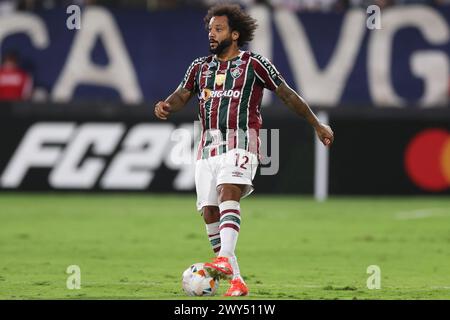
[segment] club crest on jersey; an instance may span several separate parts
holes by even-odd
[[[234,79],[236,79],[242,75],[243,71],[241,68],[237,67],[230,70],[231,74]]]
[[[223,84],[225,81],[226,75],[224,74],[218,74],[216,75],[215,84],[219,86],[223,85]]]

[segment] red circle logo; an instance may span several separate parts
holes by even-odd
[[[443,129],[427,129],[414,136],[408,145],[405,152],[405,168],[408,175],[415,184],[425,190],[430,191],[437,192],[446,190],[450,185],[450,135],[448,131]]]

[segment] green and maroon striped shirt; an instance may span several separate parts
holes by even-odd
[[[235,148],[243,149],[258,155],[260,146],[259,131],[262,125],[261,104],[264,88],[274,90],[285,81],[273,64],[263,56],[247,51],[241,51],[239,56],[231,60],[224,62],[219,61],[215,56],[202,57],[195,60],[190,65],[180,86],[197,94],[199,102],[199,119],[202,125],[202,134],[199,146],[197,159],[203,159],[224,153]]]

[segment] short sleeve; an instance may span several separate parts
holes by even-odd
[[[196,76],[204,59],[203,58],[199,58],[195,60],[191,63],[191,64],[187,70],[183,79],[180,84],[181,87],[193,92],[197,90],[198,87],[196,83]]]
[[[266,88],[272,91],[276,90],[276,88],[284,82],[284,78],[282,76],[273,64],[266,58],[258,54],[252,53],[252,59],[253,67],[256,75],[263,84],[265,88]]]

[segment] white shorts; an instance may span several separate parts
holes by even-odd
[[[254,189],[252,182],[256,173],[258,165],[258,160],[256,155],[245,150],[241,149],[233,149],[223,154],[205,159],[196,160],[195,177],[195,181],[197,196],[197,210],[200,211],[205,206],[219,206],[217,187],[222,184],[235,184],[246,185],[241,199],[252,193]]]

